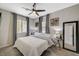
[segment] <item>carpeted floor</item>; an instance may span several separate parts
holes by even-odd
[[[46,51],[45,50],[41,56],[79,56],[79,54],[77,54],[73,52],[60,48],[52,46],[53,47],[48,48]],[[8,47],[5,48],[1,49],[0,50],[0,56],[23,56],[21,52],[17,49],[12,47],[12,46]]]

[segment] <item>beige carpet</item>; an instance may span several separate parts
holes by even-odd
[[[60,48],[59,48],[52,46],[52,47],[47,49],[47,50],[43,52],[42,56],[79,56],[79,54],[77,54],[73,52]],[[17,49],[12,47],[12,46],[8,47],[5,48],[1,49],[0,50],[0,56],[23,56],[21,52]]]

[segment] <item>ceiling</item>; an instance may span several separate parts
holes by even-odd
[[[36,18],[40,16],[36,16],[35,14],[27,15],[32,11],[27,11],[22,8],[23,7],[31,9],[34,7],[32,7],[33,3],[0,3],[0,9],[3,9],[9,11],[14,12],[21,15],[30,17],[31,18]],[[52,13],[59,10],[69,7],[76,4],[77,3],[37,3],[37,8],[35,9],[45,9],[47,11],[43,12],[39,12],[39,15],[41,16],[45,15],[49,13]]]

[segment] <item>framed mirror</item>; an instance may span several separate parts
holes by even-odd
[[[78,21],[73,21],[69,22],[64,22],[63,25],[63,48],[71,51],[78,52],[79,50],[79,40],[78,37],[79,39],[78,34],[79,36],[78,30],[79,32],[78,27]]]

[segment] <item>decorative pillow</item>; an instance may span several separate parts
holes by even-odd
[[[34,36],[38,38],[45,39],[50,39],[51,38],[50,34],[40,33],[35,33]]]

